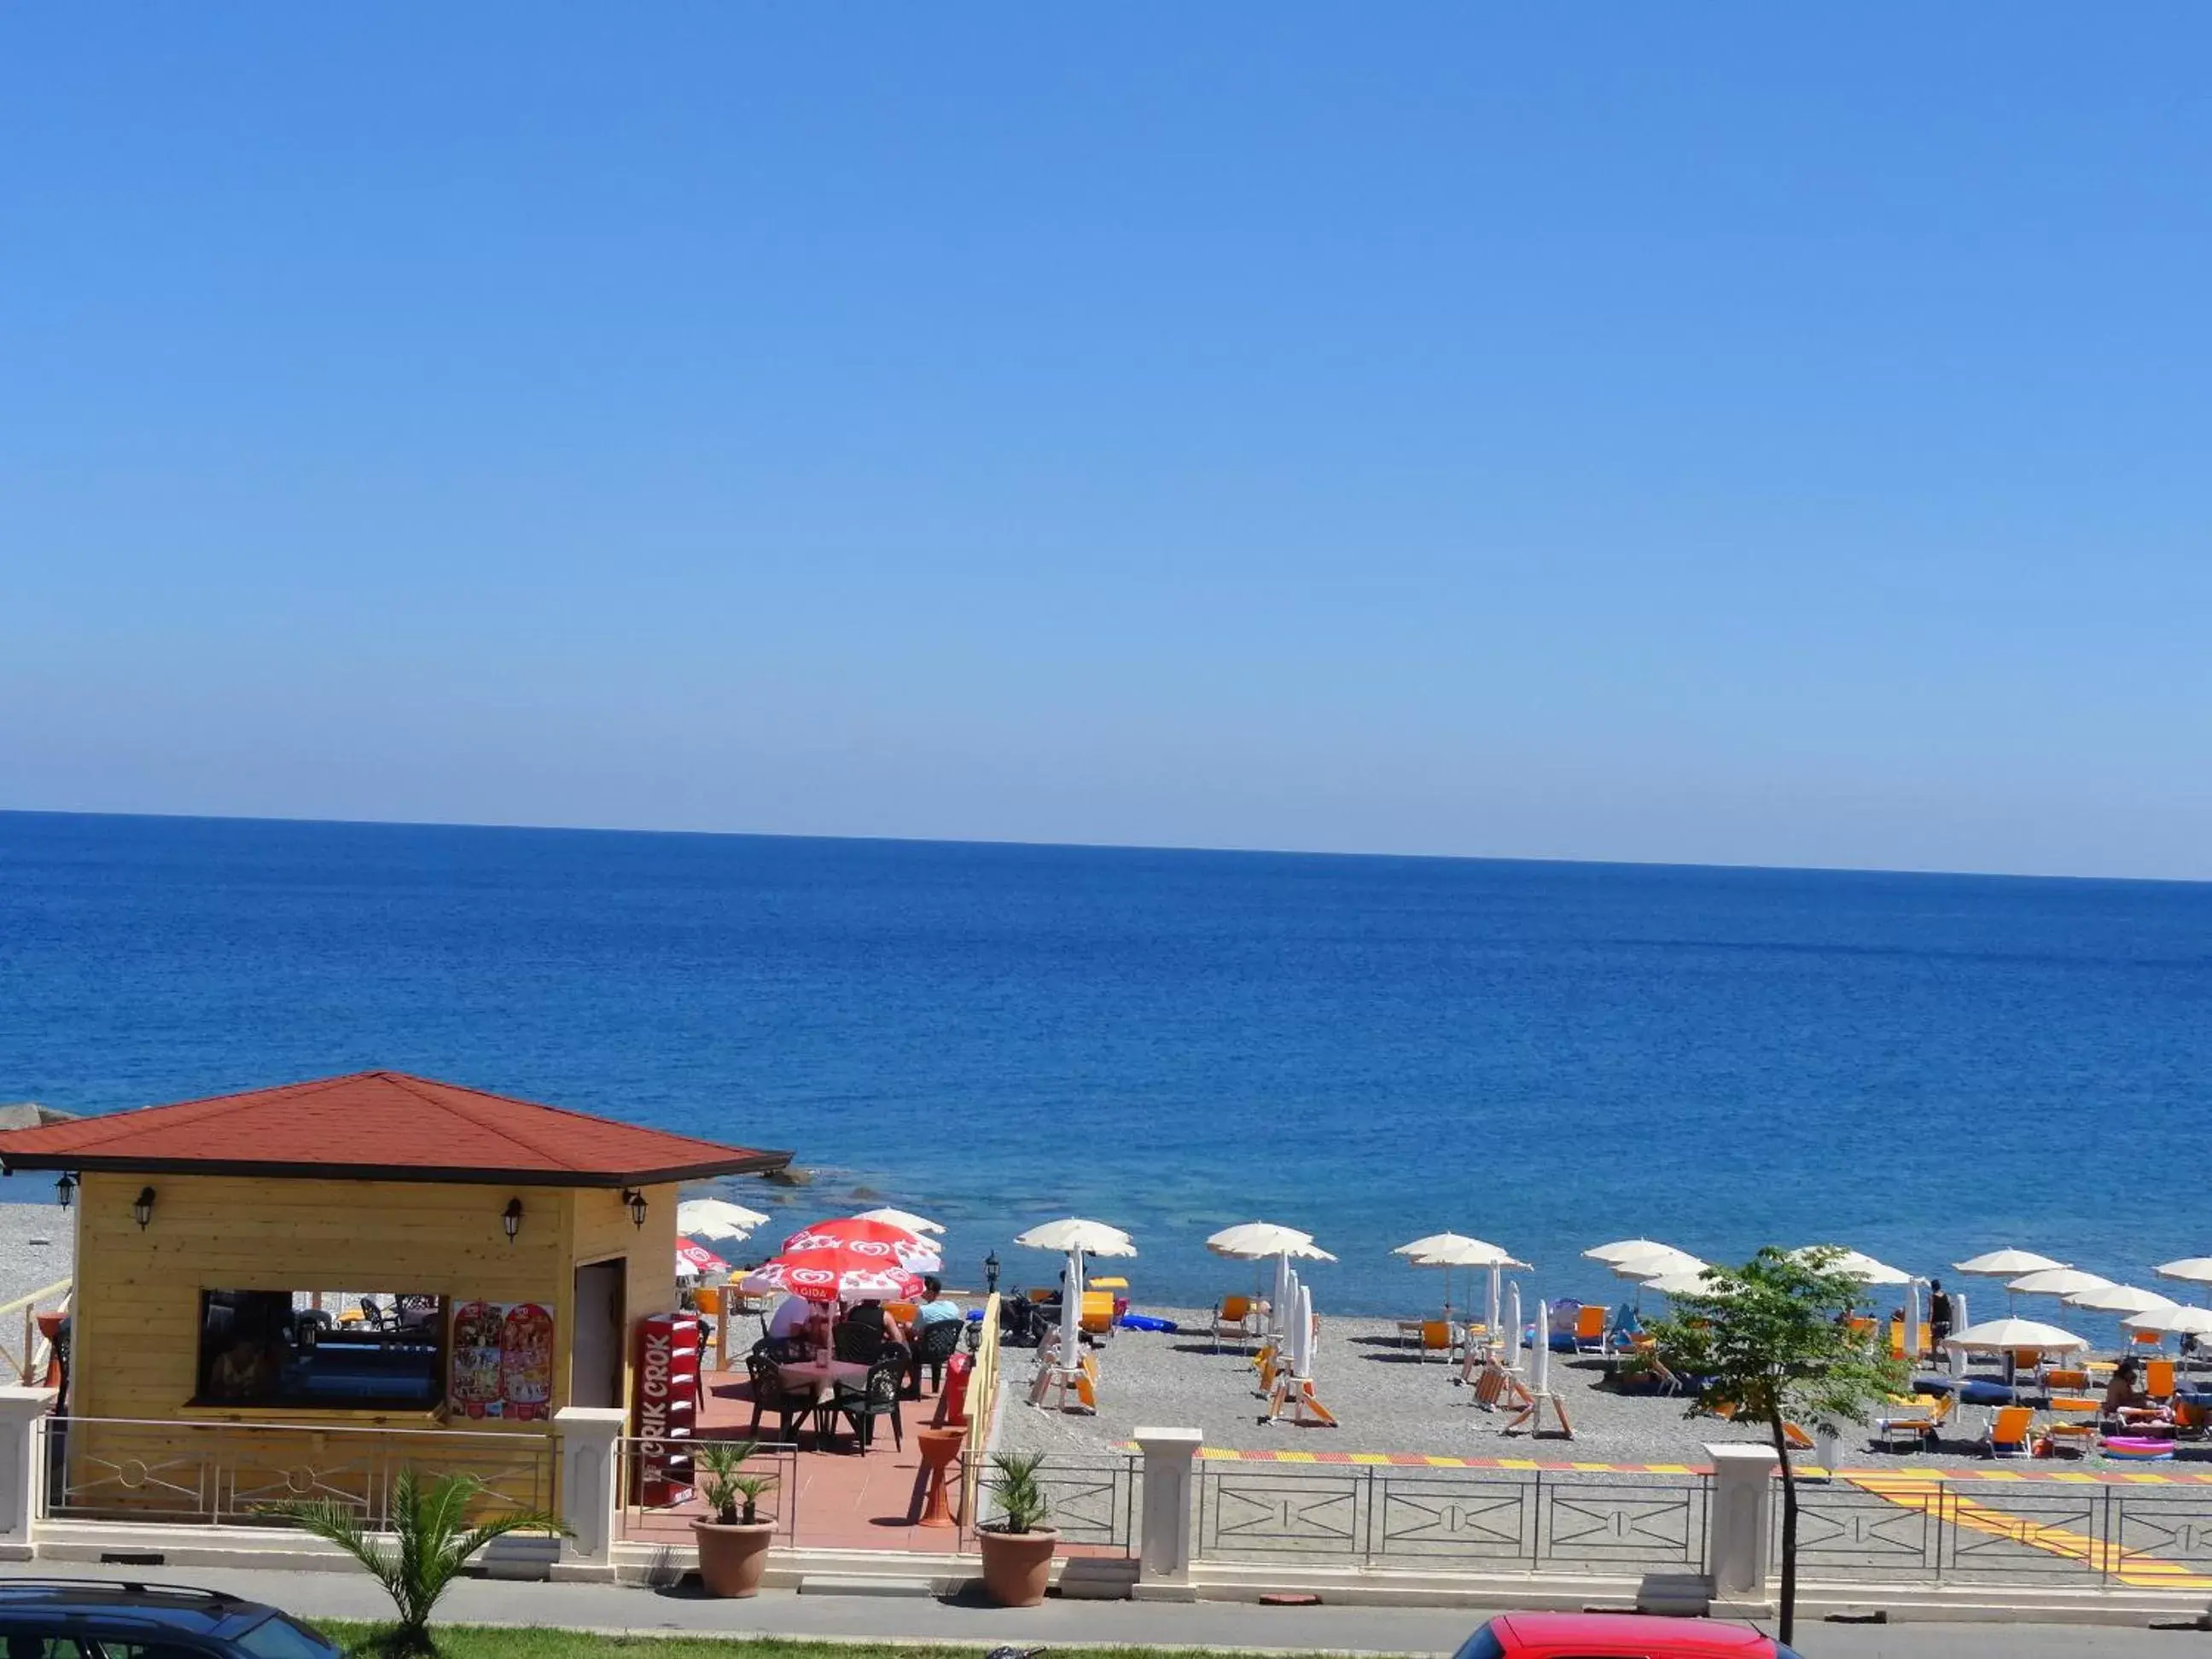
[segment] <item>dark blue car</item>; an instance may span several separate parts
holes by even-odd
[[[268,1606],[216,1592],[175,1586],[106,1580],[0,1579],[0,1639],[5,1645],[3,1659],[337,1659],[341,1650],[319,1632]]]

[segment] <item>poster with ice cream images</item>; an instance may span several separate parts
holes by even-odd
[[[467,1301],[455,1306],[451,1335],[448,1400],[451,1415],[478,1419],[543,1420],[549,1415],[552,1386],[554,1324],[550,1311],[540,1304]]]

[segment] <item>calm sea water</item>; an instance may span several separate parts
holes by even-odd
[[[1578,1250],[1639,1232],[1721,1258],[1771,1242],[1842,1241],[1920,1272],[2010,1242],[2123,1278],[2212,1245],[2203,1194],[2212,1129],[2212,885],[0,813],[0,1094],[92,1113],[374,1066],[400,1068],[716,1138],[794,1149],[820,1184],[782,1199],[793,1222],[853,1206],[855,1187],[946,1220],[956,1278],[995,1246],[1018,1282],[1054,1264],[1008,1245],[1018,1226],[1074,1211],[1129,1228],[1139,1300],[1199,1302],[1249,1278],[1202,1251],[1207,1231],[1256,1217],[1305,1226],[1343,1260],[1310,1274],[1322,1307],[1386,1313],[1432,1300],[1441,1287],[1387,1255],[1413,1236],[1450,1227],[1498,1241],[1536,1262],[1547,1295],[1608,1289]],[[43,1179],[17,1176],[11,1196],[46,1198]]]

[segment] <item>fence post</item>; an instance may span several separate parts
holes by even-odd
[[[33,1537],[43,1472],[40,1465],[45,1445],[39,1429],[58,1399],[58,1390],[44,1388],[0,1386],[0,1560],[29,1560],[35,1558]]]
[[[1190,1577],[1194,1462],[1203,1438],[1200,1429],[1138,1426],[1133,1433],[1143,1456],[1144,1487],[1139,1578],[1133,1593],[1136,1600],[1193,1601],[1197,1596]]]
[[[1771,1520],[1771,1483],[1779,1461],[1772,1449],[1744,1443],[1714,1443],[1705,1447],[1713,1466],[1713,1484],[1707,1532],[1705,1567],[1714,1602],[1762,1607],[1769,1601]]]
[[[552,1419],[558,1442],[559,1510],[571,1534],[563,1542],[551,1576],[557,1580],[613,1582],[616,1577],[612,1552],[623,1472],[619,1453],[620,1438],[625,1425],[625,1413],[618,1407],[570,1407],[557,1409]]]

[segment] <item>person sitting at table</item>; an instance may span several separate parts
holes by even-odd
[[[934,1276],[926,1276],[923,1280],[924,1297],[917,1307],[914,1325],[914,1334],[918,1338],[924,1327],[947,1320],[964,1321],[964,1311],[957,1302],[945,1296],[940,1279]]]
[[[766,1330],[765,1341],[771,1352],[796,1356],[798,1351],[807,1344],[807,1328],[814,1315],[814,1308],[805,1298],[793,1294],[786,1296],[771,1315]]]
[[[863,1301],[849,1311],[845,1322],[877,1334],[882,1345],[904,1346],[909,1339],[906,1326],[886,1309],[879,1299],[871,1298]]]

